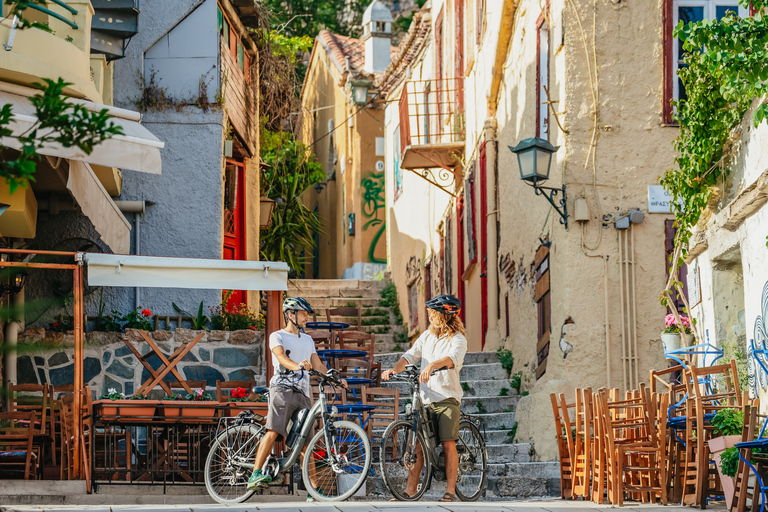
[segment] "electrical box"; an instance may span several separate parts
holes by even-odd
[[[578,222],[584,222],[589,221],[589,208],[587,202],[585,198],[576,198],[574,204],[574,220]]]

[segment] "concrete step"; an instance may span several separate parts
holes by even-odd
[[[377,290],[379,293],[386,285],[386,281],[374,281],[351,279],[295,279],[289,282],[288,290],[302,290],[300,291],[323,289],[348,290]]]
[[[461,402],[461,410],[468,414],[505,413],[511,412],[515,409],[520,397],[517,395],[501,397],[497,396],[491,397],[470,397],[464,396]],[[401,395],[400,402],[401,408],[404,408],[405,404],[408,399],[408,388],[401,388]],[[390,388],[399,387],[396,383],[382,382],[382,387]],[[390,402],[393,400],[382,400]]]
[[[482,396],[487,397],[499,397],[502,389],[505,388],[509,391],[506,396],[514,396],[518,394],[516,389],[511,388],[508,380],[482,380],[478,381],[464,381],[462,384],[465,398]],[[388,382],[385,387],[394,388],[400,388],[401,394],[409,392],[409,384],[404,382]],[[388,368],[382,364],[383,370]],[[379,346],[377,340],[377,350]]]
[[[489,464],[486,492],[483,501],[515,498],[528,498],[560,495],[560,476],[557,462],[524,462],[515,463]],[[380,475],[380,471],[377,466],[374,470],[374,476],[367,479],[366,488],[368,498],[387,498],[389,494]],[[433,477],[432,486],[425,494],[421,501],[434,501],[438,499],[444,494],[446,487],[445,481],[440,481]]]
[[[513,425],[503,424],[498,426],[503,428],[497,429],[486,429],[484,433],[484,437],[487,445],[508,445],[513,444],[514,439],[507,434]]]
[[[486,445],[489,461],[493,463],[520,463],[531,462],[531,443],[511,443],[509,444],[504,444]]]
[[[495,352],[466,352],[464,359],[464,365],[481,364],[491,364],[493,363],[500,364]],[[392,367],[397,361],[401,357],[399,353],[394,353],[390,354],[378,354],[374,357],[376,361],[381,361],[383,366]],[[506,378],[506,371],[503,376]]]
[[[500,363],[468,364],[465,362],[460,371],[460,381],[469,382],[480,380],[507,380],[508,378],[506,371],[503,368]]]
[[[309,302],[315,312],[325,320],[326,309],[349,307],[360,307],[364,308],[369,307],[380,307],[381,297],[350,298],[338,297],[303,297]]]

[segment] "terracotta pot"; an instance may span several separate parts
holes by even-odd
[[[741,441],[741,435],[731,435],[713,438],[708,441],[709,448],[715,462],[725,496],[726,509],[730,510],[735,491],[735,477],[731,477],[723,475],[720,465],[721,454],[727,449],[734,446]]]

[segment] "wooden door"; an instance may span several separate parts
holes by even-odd
[[[223,248],[223,260],[246,260],[245,241],[245,167],[243,162],[227,158],[225,169],[224,204],[224,225]],[[247,297],[245,291],[237,290],[232,293],[228,302],[228,306],[247,302]]]
[[[486,145],[484,142],[480,148],[479,162],[480,180],[480,213],[479,217],[480,223],[480,259],[481,299],[480,303],[483,305],[481,309],[482,334],[481,345],[484,348],[489,321],[489,314],[487,305],[488,289],[487,277],[488,273],[487,227],[487,222],[488,214],[487,210],[486,175]]]

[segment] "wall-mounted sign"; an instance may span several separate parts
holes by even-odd
[[[383,161],[377,161],[375,165],[376,170],[379,172],[385,171],[384,170],[385,166]]]
[[[701,303],[702,299],[701,294],[701,285],[698,265],[691,269],[689,266],[687,278],[689,306],[691,309]]]
[[[671,213],[671,208],[672,196],[660,185],[648,185],[648,213]]]

